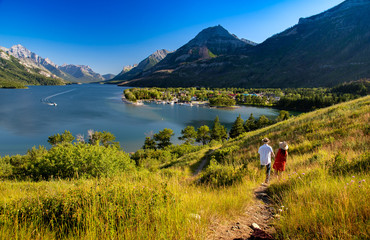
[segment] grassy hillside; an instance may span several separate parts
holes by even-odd
[[[273,184],[269,188],[270,197],[276,202],[276,211],[281,218],[275,221],[278,232],[278,237],[284,239],[368,239],[370,235],[369,227],[370,219],[370,208],[367,199],[370,188],[368,182],[370,181],[369,172],[370,155],[369,150],[369,132],[370,96],[350,102],[306,114],[251,133],[241,138],[228,143],[223,148],[224,152],[228,147],[230,151],[219,159],[227,165],[235,165],[238,161],[240,165],[245,165],[252,170],[258,160],[257,150],[262,137],[269,137],[272,141],[275,150],[279,141],[287,140],[290,145],[286,171],[281,181],[273,180]]]
[[[27,68],[21,64],[20,64],[18,60],[11,55],[9,60],[0,57],[0,88],[25,88],[26,85],[61,85],[66,84],[60,79],[56,79],[44,76],[38,73],[37,69],[31,69]]]
[[[274,178],[268,189],[270,197],[274,200],[276,213],[274,223],[277,229],[277,238],[286,239],[369,239],[370,208],[367,197],[370,189],[369,184],[369,130],[370,96],[305,114],[241,136],[223,144],[212,142],[208,145],[199,147],[183,146],[173,146],[163,150],[140,150],[132,156],[137,168],[126,168],[117,174],[95,178],[73,178],[69,180],[55,180],[33,182],[26,180],[6,180],[15,169],[24,169],[36,175],[38,169],[43,171],[43,151],[32,150],[27,154],[34,164],[25,166],[22,157],[3,157],[0,162],[0,176],[4,179],[0,186],[0,238],[25,239],[93,239],[97,238],[108,239],[206,239],[211,224],[237,217],[252,203],[253,189],[262,183],[264,172],[259,169],[259,159],[257,151],[263,137],[272,139],[272,146],[276,151],[279,140],[289,142],[289,154],[286,171],[280,181]],[[47,155],[51,165],[60,151],[73,164],[79,161],[85,148],[80,143],[69,145],[55,147]],[[208,164],[199,176],[192,175],[204,159]],[[93,150],[98,147],[88,148],[89,157],[84,159],[83,163],[91,161],[96,165]],[[131,166],[126,157],[122,156],[127,166]],[[81,149],[75,155],[72,149]],[[118,151],[112,148],[104,151]],[[75,165],[83,169],[84,165]],[[74,165],[68,165],[73,170]]]

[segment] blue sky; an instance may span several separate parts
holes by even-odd
[[[89,65],[93,70],[102,74],[110,73],[117,74],[122,70],[123,66],[137,63],[158,49],[175,50],[185,44],[204,28],[220,24],[230,32],[240,37],[259,43],[271,36],[284,30],[296,24],[300,17],[307,17],[317,14],[343,2],[343,0],[220,0],[190,0],[184,1],[162,0],[102,0],[98,1],[72,0],[0,0],[0,45],[8,48],[13,45],[20,44],[43,57],[47,57],[60,66],[64,63]]]

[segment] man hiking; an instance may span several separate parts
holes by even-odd
[[[261,141],[264,143],[259,149],[258,152],[260,156],[260,160],[261,166],[263,169],[265,165],[266,167],[266,178],[264,183],[262,184],[269,184],[271,165],[271,157],[275,157],[275,155],[271,146],[270,146],[267,144],[271,141],[267,138],[265,138]]]

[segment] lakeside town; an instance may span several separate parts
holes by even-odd
[[[146,102],[153,102],[157,104],[168,104],[172,105],[177,104],[187,106],[199,106],[222,107],[228,107],[245,104],[248,105],[256,105],[271,106],[275,103],[280,100],[281,93],[278,97],[275,93],[258,91],[248,91],[245,89],[222,89],[188,88],[133,88],[125,90],[122,96],[122,100],[127,103],[138,105],[142,105]]]

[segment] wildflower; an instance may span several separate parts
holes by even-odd
[[[278,210],[281,212],[284,210],[280,209]]]
[[[365,179],[363,179],[362,182],[365,182]]]
[[[351,180],[351,183],[354,183],[354,180]]]
[[[305,175],[305,173],[302,173],[302,175]]]
[[[281,208],[284,208],[284,206],[281,206]]]
[[[352,178],[355,178],[355,176],[352,176]]]

